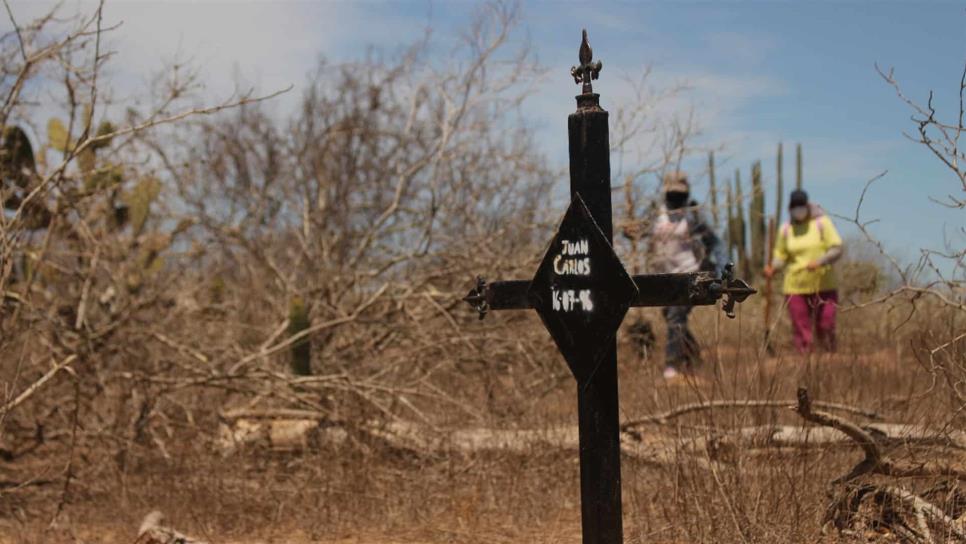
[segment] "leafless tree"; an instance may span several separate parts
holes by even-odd
[[[396,54],[374,52],[353,63],[320,62],[295,112],[288,118],[269,113],[251,92],[239,93],[214,107],[186,107],[196,83],[189,66],[177,62],[158,78],[151,111],[129,111],[124,119],[105,119],[99,101],[104,92],[97,76],[110,52],[100,52],[101,10],[83,19],[60,41],[46,43],[48,16],[3,38],[5,79],[2,245],[0,351],[9,355],[0,364],[5,389],[0,407],[0,437],[10,452],[26,452],[34,441],[65,443],[66,483],[75,471],[74,446],[81,442],[88,451],[114,455],[123,473],[133,444],[170,455],[176,425],[214,434],[219,413],[237,407],[308,410],[332,422],[421,416],[427,406],[448,405],[457,419],[486,417],[454,394],[454,375],[486,388],[501,371],[520,375],[520,399],[546,387],[543,370],[564,375],[539,342],[521,343],[502,331],[515,320],[490,320],[479,335],[468,336],[461,324],[476,318],[456,306],[475,273],[517,275],[529,272],[542,244],[546,196],[554,174],[533,143],[532,131],[518,122],[517,109],[541,73],[528,48],[509,47],[519,13],[513,5],[486,5],[459,45],[444,62],[429,59],[425,41]],[[46,135],[18,128],[36,125],[36,110],[23,82],[45,70],[62,83],[63,115],[50,123]],[[294,347],[311,346],[310,376],[289,373]]]

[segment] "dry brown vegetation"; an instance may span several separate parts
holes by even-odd
[[[540,156],[515,111],[539,74],[528,51],[509,47],[516,12],[498,3],[486,8],[447,63],[428,58],[426,44],[348,64],[321,63],[292,118],[282,119],[263,108],[262,98],[246,92],[212,107],[194,105],[191,70],[175,65],[158,78],[151,109],[109,118],[97,75],[110,53],[100,50],[101,13],[64,23],[49,18],[25,23],[0,39],[2,156],[0,160],[0,542],[133,542],[144,515],[157,508],[177,530],[211,542],[578,542],[580,533],[574,384],[538,319],[524,311],[478,318],[459,302],[477,272],[489,278],[529,277],[559,210],[546,209],[546,196],[560,175]],[[668,384],[657,378],[661,355],[643,358],[623,335],[620,359],[625,537],[628,542],[935,541],[963,539],[966,498],[958,488],[966,469],[964,428],[966,349],[962,248],[926,253],[915,268],[879,260],[897,280],[890,291],[864,289],[862,275],[851,285],[840,321],[840,351],[803,358],[789,352],[784,322],[773,323],[774,356],[765,351],[760,299],[747,302],[733,322],[711,307],[697,310],[695,319],[707,362],[696,380]],[[642,100],[614,113],[617,147],[644,131],[663,135],[653,160],[627,176],[632,182],[676,164],[688,150],[691,119],[664,124],[645,117]],[[917,107],[922,137],[963,180],[957,143],[963,124],[938,122],[929,107]],[[643,316],[658,324],[655,310],[633,310],[626,323]],[[51,102],[60,108],[48,124]]]

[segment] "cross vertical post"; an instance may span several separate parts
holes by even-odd
[[[616,336],[608,338],[595,372],[586,381],[577,383],[578,407],[582,534],[584,544],[614,544],[622,542],[622,508],[620,475],[620,442]],[[578,110],[568,116],[571,197],[580,196],[609,244],[613,246],[613,234],[608,113],[600,107],[598,94],[593,93],[591,79],[596,77],[601,67],[599,61],[592,65],[592,54],[584,30],[580,53],[581,66],[572,70],[576,81],[578,74],[583,84],[582,93],[576,97]]]

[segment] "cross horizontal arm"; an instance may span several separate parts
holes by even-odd
[[[638,289],[638,296],[632,301],[631,306],[636,307],[712,305],[721,297],[721,280],[706,272],[683,273],[636,275],[632,278]]]
[[[692,273],[637,275],[632,277],[639,291],[637,297],[632,301],[631,306],[640,307],[687,305],[712,305],[721,297],[720,282],[707,272]],[[531,282],[524,280],[498,281],[488,285],[485,294],[486,301],[490,310],[512,310],[527,309],[531,307],[526,295]]]
[[[722,296],[726,296],[725,310],[729,317],[733,316],[734,303],[743,301],[748,296],[756,292],[745,283],[732,277],[733,265],[728,264],[723,277],[719,278],[707,272],[637,275],[632,278],[638,290],[638,295],[630,302],[632,307],[682,306],[710,305],[715,304]],[[482,278],[478,278],[476,287],[468,293],[464,300],[480,313],[481,320],[489,310],[519,310],[532,308],[527,295],[531,282],[527,280],[499,281],[487,284]]]
[[[681,305],[710,305],[720,298],[721,292],[714,286],[720,286],[720,280],[716,280],[711,274],[700,272],[696,273],[637,275],[632,278],[638,288],[639,293],[631,305],[635,307]],[[518,310],[531,308],[527,295],[530,284],[529,280],[494,281],[485,285],[482,295],[489,310]]]
[[[531,306],[527,297],[527,292],[531,282],[528,280],[512,280],[508,281],[497,281],[488,285],[485,295],[487,304],[491,310],[510,310],[529,309]]]
[[[717,277],[707,272],[701,272],[681,274],[668,274],[636,275],[633,279],[638,289],[638,296],[633,300],[631,305],[636,307],[651,306],[678,306],[711,305],[724,296],[722,309],[730,319],[735,317],[734,306],[757,292],[743,280],[734,278],[734,263],[728,263],[723,269],[721,277]]]

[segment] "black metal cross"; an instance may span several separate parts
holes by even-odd
[[[577,96],[577,111],[568,117],[571,203],[533,279],[487,283],[479,277],[475,288],[464,298],[483,317],[491,310],[535,309],[561,351],[577,382],[581,488],[582,530],[584,544],[617,544],[622,542],[620,460],[616,333],[629,307],[688,305],[711,305],[724,296],[724,310],[732,318],[734,305],[755,292],[744,281],[733,278],[733,266],[728,264],[722,278],[706,272],[629,276],[613,249],[613,234],[609,155],[608,113],[599,106],[599,94],[593,93],[591,79],[596,79],[603,65],[594,62],[585,30],[579,52],[580,66],[570,69],[576,83],[582,84],[582,94]]]

